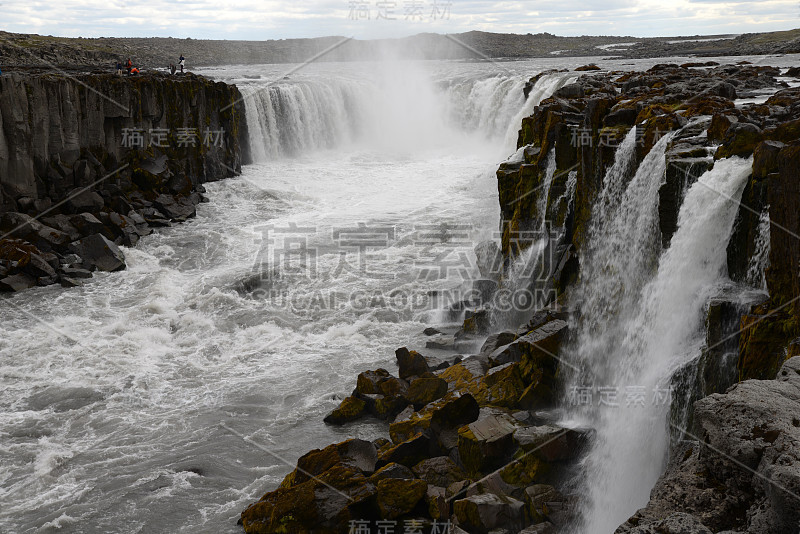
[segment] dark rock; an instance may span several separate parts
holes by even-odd
[[[412,512],[420,501],[424,498],[427,492],[427,485],[424,481],[388,478],[379,481],[377,484],[377,503],[381,518],[394,519]]]
[[[555,92],[555,96],[560,98],[569,99],[575,99],[582,98],[586,95],[584,89],[582,85],[574,84],[570,84],[561,88]]]
[[[103,207],[105,203],[102,197],[97,192],[85,190],[77,189],[67,193],[68,200],[65,205],[73,213],[78,213],[87,212],[92,213],[99,212]]]
[[[431,485],[445,488],[456,482],[467,478],[466,474],[447,456],[439,456],[422,461],[413,467],[413,472],[417,477]]]
[[[414,479],[415,476],[411,469],[403,465],[396,463],[389,463],[374,473],[370,478],[370,479],[374,484],[381,480],[389,478],[398,479]]]
[[[45,225],[27,215],[14,212],[7,212],[0,217],[0,229],[4,234],[8,234],[12,237],[24,239],[40,249],[44,250],[61,249],[71,240],[68,235],[55,229]]]
[[[399,375],[401,379],[406,379],[412,376],[420,376],[430,371],[430,370],[424,357],[416,351],[410,351],[404,347],[396,350],[396,356],[399,368]]]
[[[459,429],[458,442],[459,455],[464,466],[472,472],[486,472],[497,468],[507,463],[515,449],[513,436],[516,429],[515,421],[511,417],[504,415],[491,415]]]
[[[70,250],[77,254],[82,258],[84,265],[94,267],[102,271],[106,271],[110,272],[125,269],[126,266],[124,256],[116,245],[100,234],[95,234],[70,244]]]
[[[483,344],[480,350],[480,354],[490,354],[499,348],[507,345],[515,341],[519,336],[513,332],[501,332],[499,333],[490,335]]]
[[[413,437],[389,449],[380,455],[379,466],[384,466],[391,463],[397,463],[410,468],[422,461],[428,458],[436,451],[437,447],[435,443],[428,432],[423,432],[417,434]]]
[[[514,433],[514,439],[524,451],[530,451],[548,462],[571,460],[577,458],[589,439],[589,433],[571,429],[567,429],[552,425],[530,426],[517,429]]]
[[[55,277],[56,273],[52,266],[47,263],[42,257],[37,254],[30,254],[27,259],[28,259],[27,264],[21,269],[27,274],[34,278],[49,277]]]
[[[574,70],[578,72],[587,71],[594,71],[601,70],[601,68],[595,64],[593,63],[578,67]]]
[[[406,397],[418,410],[429,403],[444,397],[448,390],[448,383],[442,378],[435,377],[431,378],[417,378],[411,381]]]
[[[738,122],[730,126],[726,132],[724,141],[715,154],[715,159],[720,159],[732,156],[749,157],[753,153],[755,148],[763,139],[763,131],[755,124]]]
[[[33,287],[37,285],[37,280],[26,274],[21,273],[10,276],[0,279],[0,291],[5,291],[18,292]]]
[[[524,503],[507,496],[502,496],[486,493],[455,501],[453,509],[458,525],[470,532],[486,534],[497,528],[508,528],[517,533],[524,523]]]
[[[86,236],[94,234],[102,234],[109,239],[113,239],[114,237],[100,220],[90,213],[85,212],[70,216],[69,221],[72,226],[77,229],[81,236]]]
[[[536,523],[540,523],[546,520],[555,504],[563,504],[565,500],[564,496],[552,486],[541,484],[537,484],[526,488],[524,492],[524,500],[529,517]]]
[[[443,333],[441,332],[435,328],[431,327],[427,327],[423,332],[424,335],[428,336],[432,336],[436,335],[441,334]]]
[[[83,235],[80,231],[71,224],[69,216],[61,214],[43,218],[40,220],[45,224],[59,231],[69,235],[70,240],[74,241],[81,238]]]
[[[340,405],[324,418],[324,422],[329,424],[340,425],[356,420],[362,417],[366,414],[366,404],[363,400],[351,396],[344,399]]]

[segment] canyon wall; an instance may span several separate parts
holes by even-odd
[[[176,76],[154,74],[127,76],[33,72],[9,72],[0,77],[0,230],[4,236],[0,244],[0,289],[12,290],[58,282],[73,285],[90,270],[125,268],[116,244],[132,245],[153,226],[163,226],[174,220],[184,220],[194,214],[194,206],[202,200],[202,184],[238,174],[246,155],[247,137],[242,97],[236,87],[189,74]],[[87,256],[110,254],[114,261],[96,262]]]

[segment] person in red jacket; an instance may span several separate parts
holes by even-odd
[[[132,62],[130,58],[129,57],[126,63],[127,70],[129,75],[131,74],[131,71],[133,66]]]

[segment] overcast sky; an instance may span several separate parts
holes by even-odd
[[[399,37],[424,32],[451,33],[475,30],[509,33],[531,33],[548,32],[560,35],[611,35],[658,36],[741,33],[792,29],[800,26],[800,2],[795,0],[728,1],[704,0],[556,0],[552,1],[414,0],[54,0],[46,1],[0,0],[0,29],[15,32],[77,37],[122,36],[149,36],[255,40],[340,35],[362,38]]]

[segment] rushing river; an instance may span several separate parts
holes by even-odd
[[[245,97],[254,164],[245,166],[240,177],[206,185],[211,202],[199,206],[197,219],[156,232],[125,252],[129,268],[121,273],[99,274],[81,289],[37,288],[9,298],[0,317],[0,532],[241,532],[235,523],[242,508],[276,486],[304,452],[350,437],[377,438],[383,427],[372,423],[333,429],[321,420],[354,387],[356,374],[366,369],[393,368],[396,347],[424,347],[423,327],[441,322],[439,293],[475,276],[473,244],[496,236],[499,214],[495,176],[496,165],[514,152],[519,121],[539,100],[575,75],[567,72],[543,77],[526,103],[521,90],[528,77],[550,67],[573,69],[588,59],[494,63],[310,64],[284,80],[285,65],[214,68],[204,74],[239,85]],[[633,68],[631,63],[605,62],[616,68]],[[636,62],[639,69],[664,60]]]

